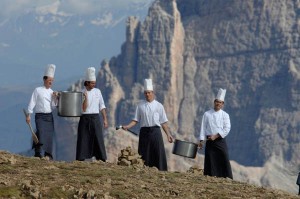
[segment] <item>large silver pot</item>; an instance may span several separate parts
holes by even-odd
[[[183,141],[176,139],[174,144],[172,153],[176,155],[178,155],[190,158],[195,158],[197,153],[198,147],[198,145],[192,142]]]
[[[82,108],[83,94],[82,92],[78,92],[62,91],[64,92],[59,92],[58,109],[58,115],[64,117],[78,117],[82,115]]]

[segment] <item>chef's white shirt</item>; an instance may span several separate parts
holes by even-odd
[[[40,86],[42,87],[38,87],[34,90],[29,103],[28,108],[28,113],[32,114],[34,110],[35,113],[51,113],[52,111],[52,107],[50,106],[56,106],[55,102],[52,99],[53,90],[50,88],[47,89],[45,86]]]
[[[101,92],[98,88],[93,88],[92,90],[88,91],[84,88],[82,91],[82,92],[86,92],[87,91],[87,104],[87,108],[85,112],[82,113],[84,114],[99,114],[102,109],[106,108],[104,102]]]
[[[135,116],[134,116],[133,120],[139,122],[141,127],[145,127],[160,126],[164,123],[168,121],[164,108],[162,104],[155,100],[154,100],[151,102],[149,102],[145,100],[142,100],[138,105],[135,112]]]
[[[203,116],[202,121],[200,133],[199,140],[205,140],[206,138],[206,136],[219,134],[222,138],[226,137],[228,134],[231,128],[231,125],[229,116],[226,112],[222,110],[216,111],[213,109],[210,110],[205,112]]]

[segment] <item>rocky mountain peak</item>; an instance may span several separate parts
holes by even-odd
[[[292,138],[299,134],[299,126],[294,125],[287,130],[291,124],[286,123],[283,127],[270,121],[288,121],[281,116],[287,114],[297,121],[299,94],[295,86],[298,84],[299,52],[295,47],[298,43],[298,29],[299,5],[293,1],[263,1],[259,2],[237,1],[207,1],[196,0],[189,2],[168,0],[170,1],[155,1],[149,10],[149,14],[142,23],[133,18],[129,18],[127,25],[127,41],[123,44],[121,54],[117,57],[110,60],[108,66],[119,83],[119,87],[127,94],[114,105],[127,114],[118,116],[117,123],[128,121],[133,114],[134,104],[131,100],[142,98],[142,84],[144,78],[154,78],[156,98],[163,103],[174,131],[183,136],[196,138],[200,128],[202,113],[211,107],[214,96],[218,88],[226,88],[227,92],[225,110],[231,115],[232,123],[232,129],[228,139],[230,145],[234,144],[234,148],[230,149],[232,158],[243,164],[250,165],[262,165],[271,155],[270,151],[282,150],[279,145],[269,145],[270,141],[278,143],[282,140],[299,145],[299,140]],[[295,148],[288,144],[286,149],[283,153],[285,157],[296,157]],[[108,100],[114,96],[105,88],[100,86],[106,94]],[[267,142],[263,141],[266,133],[272,136]],[[102,79],[106,72],[102,72],[98,79]],[[282,114],[275,114],[274,110],[278,110]],[[242,142],[246,138],[249,142]],[[291,137],[293,130],[295,134]]]
[[[97,80],[108,106],[110,121],[112,126],[129,122],[133,116],[136,104],[143,96],[143,80],[148,77],[153,79],[156,97],[165,107],[171,128],[176,137],[191,141],[196,142],[200,129],[202,116],[205,111],[212,107],[215,94],[219,88],[227,89],[224,110],[229,113],[232,124],[232,128],[227,138],[229,149],[230,158],[238,163],[246,166],[259,167],[267,166],[271,171],[269,162],[281,162],[275,170],[284,172],[284,168],[292,168],[296,170],[300,168],[300,111],[299,102],[300,98],[299,83],[300,68],[299,33],[299,2],[291,0],[282,1],[278,0],[272,1],[265,0],[257,1],[232,0],[228,1],[214,0],[173,0],[161,1],[157,0],[150,6],[148,15],[143,22],[131,16],[127,21],[126,34],[126,40],[122,46],[121,53],[104,64],[100,70]],[[255,177],[262,183],[273,185],[280,182],[268,177],[266,173],[262,172]],[[292,182],[290,174],[283,173],[285,181]],[[254,175],[248,172],[247,176]]]

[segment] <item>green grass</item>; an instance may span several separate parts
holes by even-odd
[[[47,196],[43,196],[46,198],[73,198],[74,194],[75,196],[75,191],[71,191],[63,190],[62,187],[53,187],[46,193],[48,193]]]
[[[14,186],[12,187],[0,187],[0,197],[3,198],[9,198],[13,197],[20,198],[22,193],[19,189],[19,188]]]

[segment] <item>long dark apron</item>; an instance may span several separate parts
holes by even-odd
[[[227,177],[233,179],[233,177],[231,167],[229,160],[228,150],[227,147],[226,140],[222,138],[217,138],[219,139],[213,140],[215,141],[207,140],[205,150],[204,171],[204,175],[214,176],[218,177],[222,177],[226,178]]]
[[[80,119],[78,127],[78,134],[76,152],[76,160],[80,160],[80,161],[94,157],[98,160],[106,161],[107,157],[105,148],[103,135],[102,131],[102,127],[99,114],[85,114],[80,117]]]
[[[36,113],[35,116],[35,122],[37,131],[36,134],[38,138],[40,143],[43,144],[40,150],[40,146],[36,146],[35,144],[32,145],[36,148],[36,152],[40,153],[42,152],[41,149],[45,152],[45,154],[50,156],[52,157],[53,144],[54,126],[53,117],[52,113]]]
[[[164,145],[160,127],[156,126],[158,127],[143,127],[140,129],[139,140],[138,151],[142,158],[145,162],[145,166],[146,165],[150,167],[154,166],[158,168],[159,170],[163,171],[167,171],[167,163]]]

